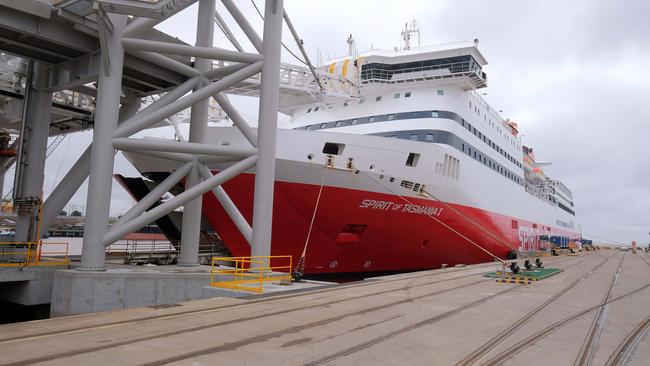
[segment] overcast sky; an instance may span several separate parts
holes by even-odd
[[[423,45],[479,38],[479,47],[489,63],[484,69],[488,75],[489,87],[483,90],[486,100],[496,109],[518,122],[525,146],[534,146],[537,160],[552,160],[553,165],[545,169],[546,173],[563,181],[574,193],[578,221],[587,237],[628,243],[635,239],[643,243],[648,242],[650,229],[650,171],[649,167],[650,117],[650,1],[596,1],[590,0],[552,1],[460,1],[309,1],[287,0],[285,7],[313,59],[340,56],[347,52],[346,37],[352,33],[360,51],[373,47],[387,49],[401,45],[400,32],[405,22],[416,19],[419,23]],[[91,134],[85,133],[67,139],[48,161],[45,188],[47,195],[89,142]],[[157,27],[191,44],[194,40],[193,22],[196,16],[196,7],[192,7]],[[133,203],[125,192],[114,183],[114,198],[111,209],[112,214],[122,213]],[[239,1],[240,7],[261,32],[261,21],[249,1]],[[118,154],[115,171],[135,176],[135,170]],[[85,185],[71,203],[79,207],[84,205],[86,194]],[[246,114],[254,118],[257,112],[252,102],[239,102],[248,109]],[[296,51],[295,45],[285,27],[283,34],[284,43]],[[226,47],[224,37],[216,33],[216,45]],[[285,51],[282,61],[296,63]],[[146,133],[171,136],[168,130]],[[258,6],[263,7],[263,1],[257,0]],[[5,186],[13,179],[8,176]]]

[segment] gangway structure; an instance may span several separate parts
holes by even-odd
[[[270,248],[277,120],[277,111],[288,113],[302,105],[320,100],[324,103],[360,97],[358,90],[349,81],[318,71],[309,64],[305,67],[280,63],[283,18],[298,39],[280,0],[267,0],[263,12],[263,35],[258,34],[248,18],[232,0],[222,0],[224,10],[216,11],[216,0],[25,0],[0,4],[0,68],[2,72],[0,126],[13,132],[19,141],[14,196],[19,205],[15,240],[35,241],[33,225],[36,209],[42,205],[41,230],[45,231],[85,180],[89,179],[83,246],[79,271],[103,271],[105,267],[105,246],[183,206],[183,218],[179,265],[197,265],[202,195],[213,191],[251,246],[251,255],[269,256]],[[180,167],[108,228],[115,149],[141,152],[182,162]],[[93,129],[93,141],[43,203],[41,198],[47,144],[49,136]],[[204,138],[208,123],[211,99],[250,142],[250,149],[240,149],[208,143]],[[252,227],[219,185],[246,170],[255,170],[254,203]],[[196,41],[193,46],[155,29],[156,25],[196,3],[198,7]],[[131,137],[137,132],[160,125],[187,109],[189,113],[189,137],[187,141],[153,141]],[[259,119],[255,130],[228,98],[229,94],[259,97]],[[217,154],[239,162],[215,175],[206,174],[206,164],[215,161]],[[252,51],[245,51],[224,24],[223,17],[229,17],[242,31]],[[223,32],[229,32],[232,46],[214,44],[215,21]],[[185,190],[159,205],[160,197],[184,178]],[[143,103],[144,98],[153,97],[152,102]]]

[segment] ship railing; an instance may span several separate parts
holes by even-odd
[[[9,241],[7,242],[0,242],[0,267],[14,267],[37,266],[68,266],[70,262],[68,253],[70,245],[66,242],[44,242],[40,241],[32,242],[21,242]]]
[[[260,294],[264,291],[263,284],[270,282],[288,283],[291,281],[292,261],[292,256],[288,255],[280,256],[274,256],[223,257],[213,257],[211,263],[211,286],[214,287],[255,293]]]
[[[382,83],[389,84],[402,83],[412,81],[436,80],[463,77],[468,77],[475,86],[484,86],[486,82],[486,77],[479,65],[472,61],[459,62],[435,65],[431,65],[399,69],[386,69],[379,67],[369,67],[361,72],[361,84],[376,83]]]

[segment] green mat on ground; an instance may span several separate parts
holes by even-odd
[[[523,270],[518,274],[514,274],[506,270],[506,276],[511,277],[531,278],[535,278],[540,279],[548,277],[558,273],[562,271],[562,269],[554,268],[543,268],[541,269],[537,269],[530,271]],[[486,277],[490,277],[499,278],[502,276],[500,271],[490,272],[485,274]]]

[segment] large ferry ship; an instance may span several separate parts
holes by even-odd
[[[545,249],[553,243],[563,243],[580,238],[571,191],[561,181],[546,176],[541,167],[547,163],[536,161],[532,148],[523,146],[516,123],[503,118],[475,91],[487,86],[487,76],[483,69],[487,62],[475,41],[416,48],[405,47],[389,51],[372,50],[358,54],[353,51],[348,56],[328,62],[320,67],[321,72],[347,80],[358,90],[358,96],[334,102],[322,101],[300,105],[284,104],[281,109],[291,117],[290,122],[277,132],[276,178],[273,213],[272,255],[293,255],[295,262],[306,251],[305,273],[381,272],[439,268],[443,265],[468,264],[494,260],[494,256],[506,258],[515,252]],[[203,216],[220,237],[233,256],[250,256],[250,247],[212,193],[203,196]],[[226,183],[222,186],[250,224],[252,218],[254,174],[252,170]],[[124,154],[145,177],[158,180],[178,167],[176,162],[130,153]],[[236,127],[210,127],[206,141],[233,146],[251,146]],[[225,169],[229,163],[210,165],[214,172]]]

